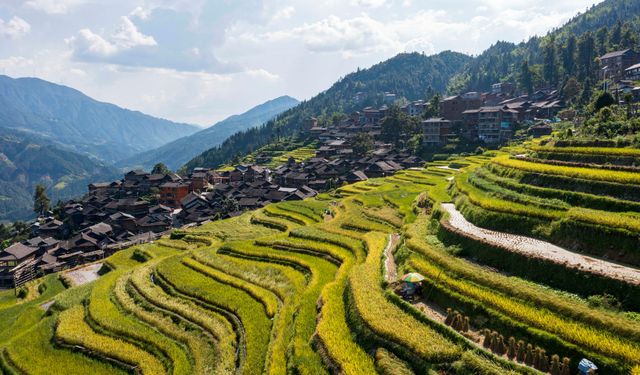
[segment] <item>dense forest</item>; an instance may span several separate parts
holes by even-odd
[[[590,99],[591,90],[598,80],[598,58],[608,52],[639,46],[640,37],[640,2],[631,0],[613,0],[594,6],[585,13],[577,15],[562,27],[551,31],[544,37],[532,37],[528,41],[517,44],[506,42],[498,42],[470,62],[463,70],[452,79],[448,87],[448,92],[453,93],[468,91],[486,91],[493,83],[510,81],[518,83],[523,92],[539,88],[553,88],[564,89],[572,77],[582,84],[577,94],[570,90],[568,100],[579,94],[583,93],[583,103]],[[570,88],[576,87],[572,81]]]

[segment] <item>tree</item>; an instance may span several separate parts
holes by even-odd
[[[562,55],[562,61],[565,74],[569,75],[573,75],[575,72],[575,65],[576,43],[576,38],[574,35],[570,35],[567,40],[566,46],[563,50]]]
[[[382,126],[381,133],[383,140],[394,143],[398,143],[402,127],[403,127],[404,113],[399,107],[394,105],[395,106],[391,106],[387,115],[383,120],[381,126]]]
[[[596,113],[600,112],[600,110],[606,107],[608,107],[616,103],[615,99],[614,98],[609,92],[602,92],[596,99],[594,103],[594,109]]]
[[[530,96],[533,92],[533,83],[532,72],[530,68],[527,60],[524,60],[521,66],[519,79],[521,88],[527,92]]]
[[[619,48],[622,40],[622,24],[619,20],[612,30],[609,38],[609,42],[612,48]]]
[[[544,78],[546,82],[549,86],[555,86],[557,82],[557,73],[556,50],[555,38],[552,34],[543,48],[543,53],[544,65],[543,72]]]
[[[581,36],[578,42],[578,79],[583,80],[591,76],[593,70],[595,55],[595,43],[593,35],[590,31]]]
[[[35,189],[34,200],[34,212],[39,215],[43,215],[49,210],[50,200],[46,193],[46,188],[44,185],[38,184]]]
[[[157,163],[153,168],[151,172],[153,174],[166,174],[171,173],[170,169],[163,163],[159,162],[161,163]]]
[[[352,147],[354,153],[358,156],[365,156],[368,152],[372,150],[374,144],[373,139],[371,135],[365,132],[357,133],[353,138],[353,142]]]
[[[571,101],[579,94],[580,90],[580,85],[575,77],[569,77],[563,87],[562,90],[564,97],[567,101]]]
[[[424,118],[426,119],[438,116],[440,111],[440,105],[441,97],[440,95],[436,93],[436,94],[432,96],[427,105],[426,109],[424,113]]]
[[[595,39],[597,46],[597,51],[598,55],[603,55],[607,52],[608,38],[609,35],[607,27],[601,27],[596,33]]]
[[[591,99],[592,94],[592,90],[591,79],[587,78],[584,83],[582,92],[581,94],[580,103],[584,105],[588,104]]]

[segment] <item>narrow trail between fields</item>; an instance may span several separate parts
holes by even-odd
[[[481,240],[491,245],[500,247],[532,257],[548,260],[559,264],[563,264],[567,267],[577,269],[610,278],[621,280],[633,284],[640,285],[640,270],[630,267],[572,252],[545,241],[523,236],[490,230],[478,227],[470,222],[455,208],[454,204],[446,203],[441,206],[449,215],[448,224],[459,231],[464,235],[473,239]]]
[[[398,276],[397,273],[397,269],[393,253],[393,251],[396,247],[400,239],[400,235],[398,233],[394,233],[389,236],[389,240],[386,247],[384,251],[385,260],[384,264],[385,268],[385,275],[386,281],[390,283],[396,281]]]

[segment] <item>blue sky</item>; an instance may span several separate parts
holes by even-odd
[[[521,41],[533,35],[541,35],[600,0],[329,0],[322,1],[261,0],[1,0],[0,5],[0,73],[15,77],[34,76],[76,88],[97,99],[173,120],[194,123],[204,126],[278,96],[287,94],[300,99],[308,99],[358,67],[367,67],[405,51],[416,51],[430,54],[449,49],[476,55],[497,40]]]

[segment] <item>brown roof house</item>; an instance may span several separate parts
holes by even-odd
[[[14,287],[14,278],[17,269],[29,262],[34,261],[37,253],[38,249],[34,247],[27,246],[21,243],[17,243],[8,247],[1,252],[0,253],[0,287]]]

